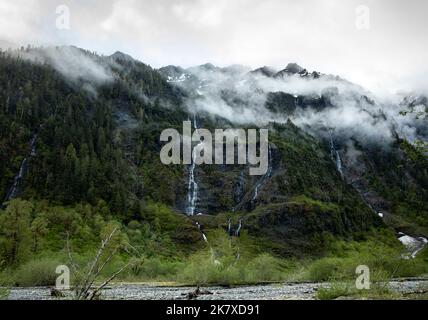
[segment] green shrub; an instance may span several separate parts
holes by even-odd
[[[137,276],[143,278],[143,279],[156,280],[168,278],[170,279],[174,278],[176,274],[178,269],[182,265],[178,262],[174,261],[170,261],[158,258],[154,257],[156,258],[143,259],[136,265],[132,269],[133,276]]]
[[[348,283],[341,283],[335,282],[330,285],[331,286],[325,287],[320,287],[317,291],[316,298],[320,300],[331,300],[335,299],[339,297],[344,297],[356,294],[356,287],[352,288],[352,285]]]
[[[9,292],[10,292],[8,288],[0,288],[0,300],[8,299],[6,298],[9,296]]]
[[[216,284],[219,285],[228,285],[241,283],[245,281],[245,274],[242,263],[233,256],[228,254],[220,257],[216,257],[213,250],[198,253],[190,257],[183,269],[178,272],[177,281],[184,283],[202,285]]]
[[[400,295],[392,292],[389,288],[387,284],[388,279],[386,278],[384,273],[376,274],[372,277],[370,287],[369,289],[363,289],[359,290],[356,286],[354,281],[350,281],[340,282],[336,281],[332,282],[329,286],[325,286],[321,287],[317,290],[316,298],[320,300],[331,300],[336,299],[340,297],[346,297],[354,299],[389,299],[394,298]]]
[[[226,255],[217,259],[210,253],[200,253],[191,257],[185,268],[178,273],[178,281],[184,283],[202,285],[207,285],[211,284],[224,285],[267,282],[272,281],[279,281],[285,278],[286,273],[284,271],[279,260],[267,254],[260,255],[250,261],[238,260],[233,256]]]
[[[319,282],[322,281],[328,281],[333,279],[342,278],[344,271],[344,264],[342,259],[336,258],[323,258],[314,262],[309,266],[308,273],[308,280]]]
[[[249,262],[246,268],[246,273],[247,277],[246,278],[247,282],[258,282],[277,281],[282,279],[283,275],[280,268],[279,261],[270,255],[268,254],[262,254]]]
[[[56,273],[56,266],[63,264],[57,260],[46,258],[37,260],[33,260],[22,265],[17,271],[14,276],[15,282],[16,285],[21,287],[42,286],[48,286],[55,285],[55,282],[58,275]]]
[[[317,281],[346,280],[356,279],[355,271],[357,266],[362,265],[366,265],[370,268],[371,277],[381,276],[379,280],[401,277],[407,277],[418,276],[428,272],[428,265],[422,254],[415,259],[403,259],[403,248],[399,246],[389,246],[372,240],[364,242],[350,242],[348,243],[341,241],[336,242],[331,248],[332,256],[319,259],[314,261],[308,265],[306,275],[306,280]]]

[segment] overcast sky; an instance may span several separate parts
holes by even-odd
[[[343,76],[376,92],[417,89],[428,91],[428,1],[420,0],[217,0],[0,0],[0,46],[5,48],[14,44],[51,45],[71,44],[103,54],[111,54],[118,50],[129,54],[155,67],[171,64],[187,66],[211,62],[218,65],[243,64],[253,67],[269,65],[282,69],[289,62],[296,62],[309,69]],[[70,8],[70,30],[59,30],[56,26],[57,15],[56,8],[63,3]],[[357,8],[362,4],[369,9],[369,17]],[[369,21],[369,29],[360,29],[359,24]]]

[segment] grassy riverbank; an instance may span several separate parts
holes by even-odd
[[[403,259],[404,248],[386,234],[381,236],[377,235],[360,242],[332,239],[328,246],[327,254],[322,257],[307,257],[302,259],[277,257],[271,253],[261,252],[250,237],[245,234],[239,239],[230,239],[223,230],[216,230],[208,234],[211,242],[194,253],[180,259],[173,259],[163,256],[131,257],[123,255],[116,256],[102,273],[100,279],[106,278],[126,262],[131,262],[130,267],[118,277],[115,281],[132,283],[153,282],[166,284],[200,286],[220,285],[224,286],[281,282],[328,282],[333,284],[331,290],[319,292],[322,298],[338,294],[334,292],[346,292],[350,290],[348,285],[345,286],[341,283],[355,283],[356,275],[355,270],[358,265],[367,265],[370,270],[370,278],[373,283],[383,283],[395,278],[422,276],[428,274],[428,249],[426,248],[414,259]],[[1,282],[7,285],[24,287],[53,285],[57,276],[55,272],[56,266],[68,263],[68,257],[64,251],[59,253],[47,253],[37,256],[15,269],[5,269],[1,274]],[[93,254],[89,251],[85,254],[75,255],[75,260],[84,267],[91,261]],[[375,285],[374,290],[380,291]]]

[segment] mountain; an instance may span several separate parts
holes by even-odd
[[[254,74],[259,74],[263,76],[270,77],[271,77],[278,73],[277,72],[274,68],[266,66],[260,68],[258,68],[250,72]]]
[[[295,63],[289,63],[285,69],[277,73],[275,76],[278,77],[286,75],[293,75],[298,74],[302,75],[307,73],[306,69],[302,68],[302,67]]]
[[[126,54],[119,51],[116,52],[110,56],[111,59],[115,61],[122,62],[132,62],[135,60],[131,56]]]
[[[29,49],[0,53],[0,123],[1,133],[0,196],[8,202],[18,197],[34,202],[32,215],[42,215],[51,231],[57,225],[61,234],[70,233],[77,239],[91,239],[88,230],[96,230],[98,221],[114,219],[126,226],[129,238],[168,257],[200,248],[210,230],[230,230],[230,225],[237,226],[263,248],[281,256],[315,256],[324,253],[331,239],[359,240],[377,229],[380,233],[403,232],[415,236],[428,236],[428,161],[404,133],[413,132],[416,139],[426,139],[426,130],[408,131],[422,125],[416,119],[415,126],[393,111],[400,106],[385,106],[364,89],[337,77],[309,71],[293,63],[278,73],[266,66],[252,71],[242,65],[222,68],[209,64],[186,69],[176,66],[168,66],[157,70],[123,53],[103,56],[73,47]],[[158,156],[163,145],[159,140],[162,130],[169,128],[181,130],[182,122],[189,119],[206,129],[263,127],[269,129],[269,172],[261,177],[249,176],[247,165],[164,166]],[[60,224],[48,212],[61,205]],[[189,217],[192,196],[194,215]]]

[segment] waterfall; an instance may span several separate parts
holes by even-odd
[[[268,146],[268,169],[265,175],[260,178],[256,184],[254,188],[254,192],[252,197],[251,198],[251,202],[255,203],[253,202],[257,199],[260,190],[268,180],[272,177],[273,171],[272,150],[270,144]],[[232,207],[232,212],[236,212],[241,206],[242,205],[244,200],[249,198],[248,197],[247,195],[243,197],[239,203],[233,208]]]
[[[23,179],[24,179],[26,174],[27,174],[29,167],[29,158],[36,156],[36,152],[37,134],[34,134],[31,139],[30,144],[31,149],[29,157],[24,158],[22,162],[21,163],[19,171],[17,175],[15,176],[14,181],[6,196],[5,202],[12,200],[18,197],[20,192],[21,192]]]
[[[232,229],[231,220],[233,219],[229,219],[228,224],[228,234],[230,238],[233,234],[232,233]]]
[[[241,233],[243,225],[243,219],[241,219],[240,218],[239,223],[235,231],[232,230],[232,219],[229,219],[228,223],[228,227],[229,243],[230,247],[232,247],[232,237],[237,237],[238,239],[241,235]],[[240,249],[238,245],[236,259],[239,260],[241,256],[240,253]]]
[[[242,222],[243,222],[241,218],[239,221],[239,224],[235,234],[237,236],[235,237],[240,237],[242,226]]]
[[[342,161],[339,152],[336,148],[334,142],[332,133],[330,131],[330,138],[331,156],[332,160],[335,162],[337,171],[339,172],[342,177],[344,176],[343,174]]]
[[[211,258],[214,264],[219,265],[221,265],[220,261],[216,260],[215,258],[215,254],[214,250],[210,244],[209,245],[208,239],[205,233],[202,228],[202,225],[198,222],[196,222],[196,226],[197,226],[201,234],[204,241],[208,245],[210,250]]]
[[[337,169],[342,177],[343,177],[342,164],[342,163],[339,152],[336,149],[336,165]]]
[[[189,175],[188,196],[188,201],[187,214],[192,217],[195,213],[197,196],[198,194],[198,184],[196,181],[195,176],[196,162],[195,164],[196,153],[196,149],[194,148],[192,152],[192,164],[190,168]]]
[[[28,160],[26,157],[22,162],[17,176],[15,176],[13,184],[9,190],[8,195],[7,193],[6,201],[9,201],[13,199],[17,198],[20,190],[21,183],[26,172],[27,172],[28,164]]]
[[[197,226],[202,236],[203,240],[207,243],[208,243],[208,239],[206,235],[202,229],[202,226],[197,222],[196,221],[196,226]]]
[[[261,184],[262,183],[258,182],[255,188],[254,194],[252,200],[253,201],[255,201],[258,196],[259,190],[259,188]]]
[[[242,231],[243,223],[243,219],[240,219],[238,224],[234,230],[232,227],[232,219],[229,219],[228,224],[228,231],[227,231],[230,238],[235,237],[240,237],[241,231]]]
[[[238,183],[235,186],[234,197],[234,201],[237,205],[232,208],[232,212],[236,212],[236,210],[238,206],[242,201],[244,196],[245,196],[244,189],[245,183],[244,170],[241,170]]]
[[[268,169],[266,173],[257,183],[255,187],[254,194],[252,200],[253,201],[255,201],[257,199],[259,192],[261,188],[265,183],[272,175],[272,171],[273,171],[272,167],[272,163],[271,148],[269,144],[268,149]]]
[[[203,232],[202,225],[198,222],[196,222],[196,226],[197,226],[201,234],[204,241],[209,247],[211,258],[211,259],[215,265],[221,265],[221,262],[217,260],[215,254],[214,250],[210,244],[209,245],[208,239],[204,231]]]
[[[198,197],[198,195],[199,187],[195,177],[196,163],[197,152],[197,148],[195,146],[192,151],[192,163],[190,167],[189,173],[188,194],[188,198],[187,215],[190,216],[194,216],[196,208],[196,204]],[[194,129],[197,130],[198,128],[196,120],[196,115],[194,118]]]
[[[38,134],[34,134],[31,140],[31,144],[30,142],[31,147],[31,151],[30,156],[33,157],[37,155],[36,149],[36,145],[38,136]]]

